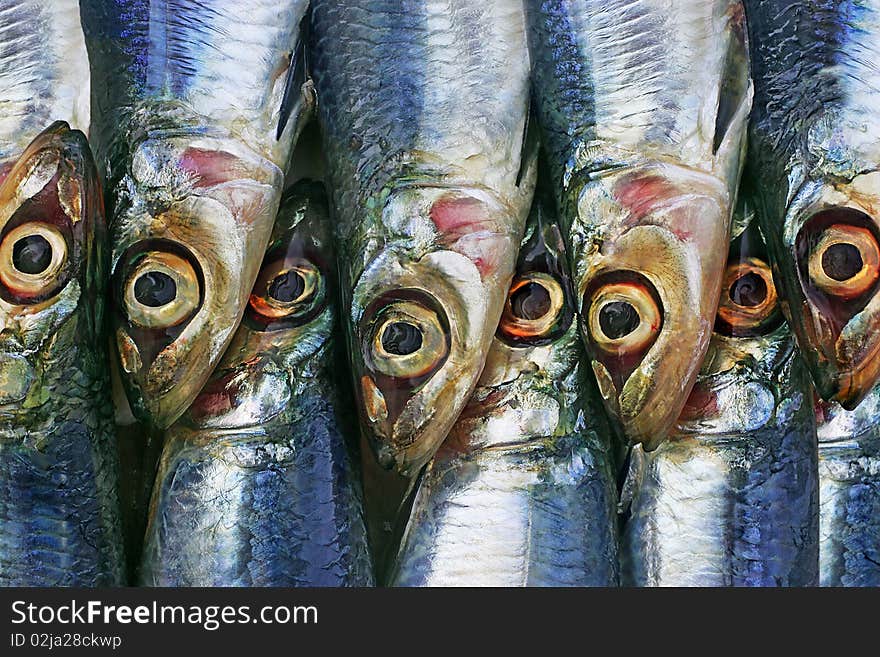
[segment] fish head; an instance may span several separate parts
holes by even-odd
[[[317,373],[327,366],[328,346],[336,327],[337,315],[333,301],[335,297],[335,269],[328,225],[328,206],[323,184],[302,180],[287,191],[282,200],[275,226],[241,324],[216,369],[184,417],[187,424],[201,428],[236,429],[263,424],[288,408],[290,401],[308,387],[316,385]]]
[[[732,240],[727,264],[722,280],[720,301],[713,334],[703,365],[678,421],[678,434],[707,435],[711,434],[740,435],[767,427],[787,418],[795,407],[803,412],[811,403],[803,396],[808,386],[791,372],[796,353],[794,338],[781,312],[781,300],[776,288],[765,245],[756,223],[747,221],[743,232]],[[738,215],[754,216],[751,207],[741,202]]]
[[[837,179],[807,180],[794,197],[786,213],[777,262],[780,286],[784,291],[784,309],[796,335],[819,394],[825,399],[839,402],[844,408],[853,409],[870,392],[880,376],[880,170]]]
[[[356,255],[364,265],[351,290],[349,335],[356,394],[363,419],[362,426],[381,466],[413,475],[435,452],[469,398],[482,369],[499,318],[513,271],[527,208],[521,212],[497,201],[495,196],[476,188],[409,186],[391,191],[376,211],[379,216],[370,225],[381,229],[365,236],[366,253]]]
[[[78,347],[99,344],[102,336],[105,230],[99,179],[85,135],[62,122],[56,122],[36,137],[12,165],[5,168],[0,186],[0,408],[8,404],[37,406],[45,402],[42,378],[76,356]]]
[[[606,407],[629,441],[643,443],[648,450],[657,446],[674,424],[692,388],[711,337],[729,240],[731,192],[720,179],[700,171],[670,164],[658,164],[616,171],[586,182],[577,199],[578,224],[586,229],[573,232],[571,247],[576,286],[581,301],[580,322],[593,369]]]
[[[442,447],[444,453],[466,452],[484,447],[519,444],[556,435],[567,411],[575,407],[573,400],[581,393],[576,371],[583,352],[574,315],[576,308],[562,235],[551,214],[536,200],[513,280],[509,289],[500,321],[477,387]]]
[[[114,184],[112,203],[112,279],[114,298],[113,328],[123,381],[135,416],[153,426],[165,429],[187,409],[217,364],[243,315],[268,239],[278,203],[282,175],[278,167],[234,142],[216,137],[149,137],[138,142],[121,178]]]

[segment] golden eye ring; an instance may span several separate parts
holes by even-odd
[[[369,332],[365,352],[366,360],[373,371],[386,376],[399,379],[415,379],[423,377],[436,370],[446,358],[449,350],[446,333],[436,312],[420,304],[407,300],[395,301],[379,313]]]
[[[747,258],[740,262],[729,265],[725,272],[722,289],[723,294],[717,316],[734,330],[750,330],[759,326],[776,311],[778,296],[769,266],[762,260],[755,258]]]
[[[857,299],[871,289],[880,275],[880,247],[871,231],[864,227],[845,224],[834,224],[824,230],[810,255],[808,269],[810,277],[814,285],[827,294],[847,300]]]
[[[261,316],[271,320],[284,319],[301,311],[304,305],[313,306],[312,302],[320,299],[324,292],[323,276],[318,268],[308,260],[298,259],[281,268],[267,279],[261,274],[256,289],[263,288],[260,294],[251,294],[249,301],[252,309]]]
[[[514,340],[532,339],[542,337],[551,331],[556,325],[565,303],[564,292],[559,282],[549,274],[538,272],[532,272],[516,278],[512,284],[506,301],[499,328],[503,335]]]
[[[68,249],[67,242],[61,232],[53,225],[41,222],[27,222],[16,227],[7,234],[0,246],[0,282],[14,293],[26,297],[38,296],[56,284],[68,260]]]
[[[592,340],[599,349],[612,356],[624,356],[647,348],[654,342],[662,324],[662,314],[650,291],[643,285],[637,282],[619,282],[608,284],[597,289],[592,296],[589,308],[587,324]]]
[[[170,328],[179,324],[192,316],[200,302],[200,287],[197,275],[192,265],[184,258],[172,253],[161,251],[148,251],[136,264],[129,274],[124,290],[124,304],[129,320],[138,326],[148,329]]]

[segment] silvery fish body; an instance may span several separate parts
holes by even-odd
[[[244,311],[277,210],[291,148],[305,109],[298,82],[302,59],[297,57],[300,22],[306,9],[307,0],[273,0],[196,2],[192,0],[97,0],[80,3],[92,73],[92,140],[104,175],[112,242],[111,265],[115,306],[113,322],[123,381],[137,417],[163,430],[179,417],[198,393],[226,348]]]
[[[338,349],[334,270],[329,234],[327,202],[321,184],[300,182],[285,195],[276,226],[242,324],[213,376],[187,412],[168,432],[153,493],[141,572],[142,583],[157,586],[368,586],[373,580],[362,510],[358,470],[349,450],[357,435]]]
[[[797,353],[792,334],[782,319],[765,248],[753,221],[743,234],[733,241],[723,284],[724,293],[708,355],[674,433],[653,453],[634,447],[624,497],[631,500],[622,539],[622,582],[633,586],[806,586],[818,584],[818,499],[816,434],[809,376]]]
[[[85,136],[60,120],[43,130],[6,171],[0,190],[0,585],[29,586],[110,586],[123,584],[124,563],[117,494],[117,466],[104,327],[106,237],[97,172]]]
[[[852,410],[873,387],[880,375],[880,144],[880,68],[880,0],[746,0],[756,100],[750,127],[749,174],[757,191],[762,220],[777,270],[780,295],[787,300],[784,309],[821,396]]]
[[[79,4],[77,0],[59,0],[48,2],[39,0],[0,0],[0,120],[0,166],[13,163],[37,135],[56,121],[66,121],[70,127],[87,133],[89,126],[89,63],[79,17]]]
[[[0,585],[33,586],[109,586],[123,583],[123,554],[116,489],[117,474],[106,356],[96,345],[103,344],[106,237],[97,174],[84,134],[89,125],[89,74],[87,54],[76,0],[41,1],[0,1],[0,295]]]
[[[412,476],[429,459],[451,427],[476,384],[500,316],[533,192],[535,148],[527,136],[528,62],[522,5],[508,0],[431,0],[419,3],[402,0],[318,0],[312,3],[312,61],[330,183],[333,193],[344,307],[356,393],[364,430],[384,466]]]
[[[612,586],[618,583],[617,549],[616,485],[609,429],[583,357],[561,235],[550,212],[543,215],[537,203],[502,320],[476,391],[448,437],[422,475],[390,581],[395,586]]]
[[[819,549],[820,581],[821,586],[880,586],[880,388],[875,387],[855,410],[848,412],[835,403],[817,402],[817,424],[819,444],[820,525],[820,545]]]
[[[605,404],[629,439],[655,447],[672,427],[687,398],[708,347],[717,306],[751,98],[748,76],[742,8],[737,0],[530,0],[526,1],[535,98],[562,223],[566,235],[584,337]]]

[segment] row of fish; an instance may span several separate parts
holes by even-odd
[[[136,478],[118,463],[117,444],[133,437],[114,425],[111,374],[118,375],[134,418],[161,442],[161,459],[144,473],[152,492],[137,581],[152,585],[752,585],[880,585],[880,283],[880,72],[880,2],[865,0],[489,0],[410,3],[403,0],[58,0],[0,1],[0,584],[109,585],[126,581],[120,503]],[[310,165],[295,144],[312,117],[319,128],[323,182],[297,180]],[[398,526],[385,563],[374,557],[388,538],[365,521],[359,461],[364,460],[368,509],[382,507]],[[398,496],[379,484],[374,464],[397,473]]]

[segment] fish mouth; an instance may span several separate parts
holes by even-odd
[[[880,378],[880,217],[880,204],[872,204],[848,190],[844,200],[840,190],[830,193],[823,189],[822,199],[796,214],[791,225],[799,227],[789,248],[791,256],[782,261],[782,283],[788,283],[789,303],[782,305],[796,334],[818,392],[824,400],[838,401],[845,409],[853,409],[863,400]],[[880,181],[875,173],[874,182]]]
[[[579,200],[580,217],[599,214],[588,222],[613,226],[600,242],[575,255],[575,267],[581,299],[581,329],[604,403],[626,438],[650,451],[658,446],[673,427],[691,391],[712,334],[729,240],[730,197],[721,180],[683,167],[667,166],[615,175],[598,185],[586,185]]]
[[[117,211],[112,238],[114,247],[112,272],[115,340],[124,382],[133,411],[140,420],[164,430],[183,414],[215,369],[243,314],[269,238],[280,194],[280,170],[261,158],[230,153],[217,144],[172,143],[146,143],[136,152],[129,182],[137,191]],[[176,183],[163,183],[176,175]]]
[[[384,209],[385,218],[416,214],[415,220],[432,228],[431,245],[419,257],[410,244],[389,244],[372,260],[354,287],[349,328],[355,387],[365,433],[380,465],[410,477],[432,457],[466,404],[482,370],[502,309],[516,260],[516,253],[525,217],[511,220],[511,212],[474,190],[417,187],[397,190]]]

